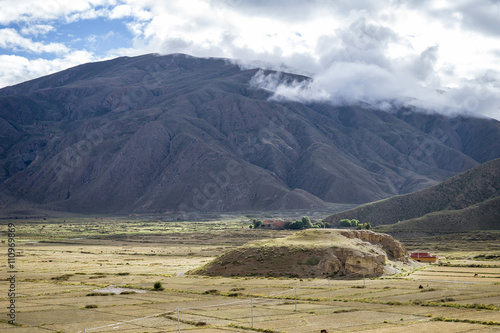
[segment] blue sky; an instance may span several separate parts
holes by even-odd
[[[184,53],[201,57],[220,57],[236,59],[242,67],[263,67],[283,70],[311,76],[314,80],[306,86],[283,86],[272,78],[256,78],[255,82],[275,91],[278,97],[304,101],[318,99],[340,104],[361,100],[382,107],[395,100],[448,114],[462,113],[483,115],[500,119],[500,2],[495,0],[412,0],[366,1],[288,0],[172,0],[166,1],[144,0],[28,0],[22,1],[0,0],[0,88],[52,73],[83,63],[108,59],[120,56],[133,56],[148,53]]]
[[[29,25],[16,23],[12,23],[1,28],[6,29],[11,29],[17,32],[22,36],[29,38],[32,42],[46,44],[55,43],[65,47],[69,50],[85,50],[91,52],[94,57],[101,58],[107,57],[110,50],[117,49],[123,47],[132,47],[132,42],[133,36],[126,26],[126,20],[111,19],[99,17],[94,19],[74,21],[69,23],[61,22],[54,22],[50,25]],[[46,51],[34,51],[22,45],[5,44],[5,46],[0,48],[0,54],[5,55],[20,56],[32,60],[41,57],[48,60],[54,60],[59,56],[58,52]]]

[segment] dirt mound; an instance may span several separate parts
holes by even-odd
[[[286,238],[250,243],[226,253],[200,268],[188,273],[215,276],[256,276],[279,277],[310,277],[319,278],[343,276],[366,276],[373,277],[400,272],[393,267],[408,264],[408,253],[402,244],[388,235],[370,231],[338,230],[307,230],[298,232]]]

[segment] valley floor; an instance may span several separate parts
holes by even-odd
[[[287,332],[291,333],[338,332],[498,332],[500,328],[500,265],[498,244],[494,237],[483,237],[476,242],[455,237],[404,240],[409,250],[428,250],[440,254],[442,265],[422,265],[419,269],[388,278],[367,279],[357,278],[331,279],[223,278],[189,276],[186,272],[207,262],[223,252],[252,240],[290,235],[290,231],[253,230],[248,228],[248,223],[235,220],[218,222],[167,222],[147,220],[133,221],[91,218],[85,219],[41,221],[11,221],[16,227],[15,287],[16,325],[9,324],[7,314],[9,284],[4,273],[0,283],[2,314],[0,318],[0,331],[19,333],[28,332],[196,332],[204,333],[229,332]],[[3,232],[1,250],[5,257],[1,271],[7,272],[7,237]],[[154,282],[162,282],[163,290],[153,291]],[[96,290],[108,288],[108,294],[99,294]],[[109,286],[135,289],[114,289]],[[6,224],[2,224],[2,231],[6,231]]]

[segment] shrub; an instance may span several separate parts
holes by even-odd
[[[94,304],[89,304],[91,305],[86,305],[85,308],[88,309],[94,308],[98,308],[98,305]]]
[[[308,258],[305,263],[308,265],[309,265],[313,266],[318,264],[319,263],[321,259],[317,257],[310,257],[312,258]]]
[[[163,286],[162,288],[162,283],[158,281],[159,282],[155,282],[153,288],[154,286],[154,290],[159,291],[164,290]]]
[[[75,274],[63,274],[63,275],[55,277],[50,278],[53,280],[60,281],[67,281],[70,277],[74,275]]]
[[[218,295],[220,294],[220,291],[216,289],[209,289],[211,290],[207,290],[203,293],[205,294]]]
[[[114,293],[110,292],[103,293],[99,292],[94,292],[86,294],[86,296],[108,296],[115,295]]]

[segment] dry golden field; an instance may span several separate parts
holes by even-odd
[[[421,239],[417,238],[403,240],[409,250],[427,250],[440,255],[445,265],[424,265],[413,271],[390,277],[363,280],[359,278],[327,280],[323,279],[234,278],[220,278],[185,275],[188,270],[198,267],[227,250],[253,240],[287,236],[290,231],[253,230],[241,219],[206,222],[167,222],[150,219],[138,220],[101,218],[2,221],[2,238],[1,250],[4,255],[0,297],[2,301],[1,332],[180,332],[220,333],[227,332],[280,332],[299,333],[327,331],[338,332],[500,332],[500,269],[498,232],[475,233]],[[16,321],[16,326],[8,323],[7,243],[7,225],[10,221],[16,225]],[[161,282],[163,290],[153,291],[154,282]]]

